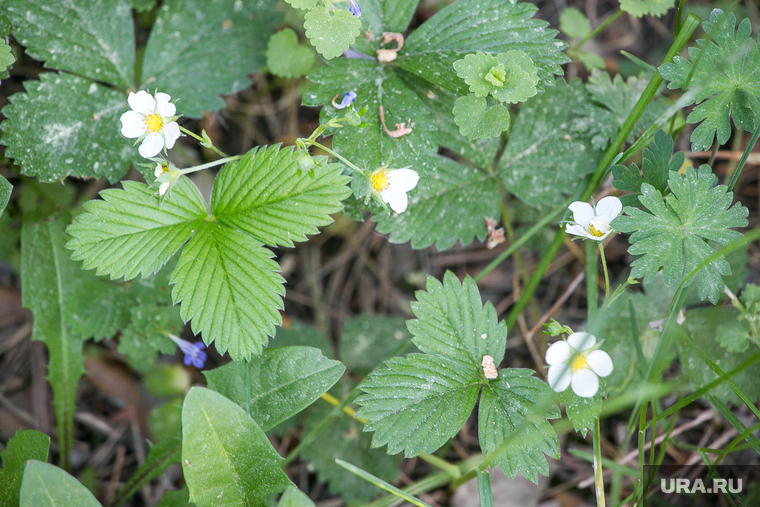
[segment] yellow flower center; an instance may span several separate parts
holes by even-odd
[[[152,133],[160,132],[164,126],[164,122],[162,117],[156,113],[153,113],[145,117],[144,121],[146,125],[147,130]]]
[[[596,229],[593,224],[589,224],[588,230],[589,234],[596,237],[600,237],[604,236],[604,233]]]
[[[576,373],[587,368],[588,367],[588,363],[585,356],[581,353],[577,353],[573,358],[570,364],[571,373],[575,374]]]
[[[160,165],[161,169],[160,173],[156,175],[159,176],[160,176],[164,174],[169,171],[169,170],[168,166],[164,165]],[[158,172],[157,170],[156,172]]]
[[[382,191],[386,189],[389,185],[388,176],[388,171],[382,170],[375,173],[371,176],[371,183],[374,191]]]

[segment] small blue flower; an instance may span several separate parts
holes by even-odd
[[[205,348],[205,344],[201,342],[192,343],[171,334],[168,334],[169,338],[176,343],[182,352],[185,353],[184,362],[188,366],[192,363],[196,368],[201,369],[204,365],[208,355],[202,350]]]
[[[353,0],[349,0],[350,6],[349,5],[349,10],[353,15],[357,17],[361,17],[362,13],[361,9],[357,3]]]
[[[339,104],[335,103],[335,97],[332,102],[333,107],[337,109],[343,109],[347,107],[355,101],[357,94],[353,91],[347,91],[344,95],[340,103]],[[336,97],[337,99],[337,94]]]

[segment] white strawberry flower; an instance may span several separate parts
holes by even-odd
[[[613,196],[609,196],[602,199],[593,206],[585,202],[577,201],[569,205],[569,209],[573,212],[573,221],[568,222],[565,232],[597,241],[602,241],[613,231],[610,226],[610,222],[619,215],[622,210],[622,204],[619,198]]]
[[[395,213],[402,213],[407,209],[408,203],[408,196],[405,194],[415,188],[419,180],[419,176],[415,171],[408,168],[394,169],[381,168],[372,173],[370,179],[373,191],[378,194],[382,201],[388,204]]]
[[[175,120],[176,106],[170,102],[171,98],[168,94],[160,92],[156,93],[155,97],[147,92],[142,90],[135,93],[129,92],[128,103],[132,110],[125,113],[120,118],[122,125],[121,134],[128,138],[135,138],[142,141],[138,150],[141,156],[148,158],[156,156],[164,149],[171,149],[180,135],[180,129]]]
[[[599,377],[606,377],[613,371],[613,364],[609,355],[595,346],[597,337],[585,332],[574,332],[564,341],[557,341],[546,350],[546,361],[549,366],[548,373],[548,381],[551,388],[557,392],[562,392],[570,385],[574,393],[581,397],[588,398],[592,397],[597,393],[599,386]]]
[[[154,173],[157,183],[159,183],[159,195],[163,196],[172,185],[176,182],[178,177],[182,174],[173,164],[168,162],[164,163],[157,163]]]

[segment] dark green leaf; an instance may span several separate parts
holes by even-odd
[[[17,507],[19,503],[19,493],[22,481],[26,461],[32,459],[42,461],[47,461],[50,443],[50,437],[40,432],[33,430],[18,430],[8,442],[4,451],[0,453],[3,467],[0,471],[0,507]]]
[[[607,395],[605,379],[599,377],[599,389],[593,397],[585,398],[576,395],[571,388],[557,394],[559,402],[565,404],[568,418],[576,431],[580,433],[585,438],[588,431],[594,431],[596,422],[601,411],[603,400]]]
[[[339,344],[339,354],[341,360],[351,372],[361,375],[366,375],[387,358],[409,352],[415,348],[411,344],[411,336],[407,330],[403,319],[394,317],[374,316],[362,314],[358,316],[347,320],[342,331]]]
[[[419,1],[420,0],[361,0],[360,4],[362,11],[362,18],[367,21],[370,31],[375,34],[381,34],[384,32],[404,32],[408,26],[413,16]]]
[[[7,179],[0,175],[0,215],[1,217],[10,199],[13,187]]]
[[[168,338],[167,333],[179,335],[183,327],[183,322],[180,316],[180,310],[179,306],[151,304],[139,304],[131,307],[129,324],[123,328],[119,340],[118,351],[128,357],[132,366],[140,370],[145,371],[155,367],[156,354],[172,354],[178,346]]]

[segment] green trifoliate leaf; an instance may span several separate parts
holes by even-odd
[[[621,200],[625,206],[639,206],[638,195],[640,195],[641,184],[647,182],[665,196],[670,172],[676,172],[682,167],[686,155],[682,152],[673,153],[673,139],[662,130],[658,130],[648,148],[644,149],[641,172],[635,162],[628,167],[621,165],[613,165],[612,172],[614,179],[611,183],[615,188],[634,193],[622,196]]]
[[[106,177],[113,182],[123,177],[132,161],[137,159],[137,151],[129,140],[120,135],[119,117],[127,109],[124,94],[95,82],[68,74],[42,73],[39,80],[24,83],[28,93],[19,93],[10,97],[10,104],[1,111],[8,119],[2,123],[3,142],[7,147],[6,154],[15,160],[25,175],[36,177],[45,182],[59,181],[70,175],[78,177]],[[40,116],[38,111],[45,111],[45,115]]]
[[[263,67],[265,63],[264,50],[271,34],[280,22],[281,16],[275,8],[276,0],[241,1],[237,0],[169,0],[162,3],[145,50],[142,78],[143,88],[157,89],[181,100],[178,104],[179,112],[189,117],[200,118],[203,111],[214,111],[225,106],[220,95],[234,93],[249,85],[248,76]]]
[[[277,507],[315,507],[315,505],[307,495],[294,486],[290,486],[285,491],[280,499]]]
[[[544,206],[558,206],[564,201],[563,194],[571,194],[581,183],[580,177],[592,172],[601,154],[593,150],[587,136],[568,127],[579,117],[575,111],[589,104],[589,98],[579,81],[575,81],[568,85],[558,79],[557,86],[526,101],[516,118],[497,171],[498,176],[508,190],[528,205],[538,208]]]
[[[332,12],[325,6],[312,8],[305,16],[304,28],[306,29],[306,35],[319,53],[328,60],[337,57],[350,47],[359,35],[361,25],[361,21],[346,10],[336,10]]]
[[[697,40],[698,47],[689,48],[689,60],[676,56],[673,62],[660,67],[660,72],[665,80],[669,81],[668,89],[677,89],[687,86],[687,90],[696,90],[695,100],[698,104],[687,118],[688,123],[701,123],[691,135],[692,151],[708,150],[716,137],[719,144],[726,144],[731,134],[730,117],[737,127],[750,132],[755,129],[760,119],[760,48],[751,37],[752,28],[749,19],[742,19],[735,31],[736,19],[734,14],[715,9],[710,16],[710,20],[703,23],[704,31],[712,37],[712,41],[704,39]]]
[[[101,507],[101,505],[87,488],[73,477],[60,468],[41,461],[31,460],[26,463],[20,494],[19,507],[66,507],[75,505],[79,507]]]
[[[284,0],[294,8],[303,9],[310,9],[317,5],[317,0]]]
[[[549,469],[545,454],[559,460],[560,454],[559,443],[555,432],[547,419],[560,417],[560,413],[553,401],[554,394],[547,384],[532,376],[534,371],[526,369],[508,369],[499,371],[499,378],[484,385],[481,395],[478,416],[478,434],[481,450],[488,454],[505,443],[505,447],[497,456],[493,466],[500,464],[504,473],[510,478],[514,478],[518,470],[526,478],[536,483],[539,475],[549,476]]]
[[[3,467],[0,471],[0,505],[7,507],[16,507],[19,503],[19,496],[25,465],[27,460],[47,461],[50,443],[50,437],[40,432],[33,430],[19,430],[8,442],[5,450],[0,453],[0,459]]]
[[[248,405],[250,409],[250,415],[265,432],[308,407],[339,380],[346,368],[339,362],[325,358],[318,348],[293,346],[265,349],[261,356],[253,359],[247,363],[248,371],[248,394],[246,398],[246,364],[232,362],[211,371],[204,372],[210,389],[218,392],[244,408]]]
[[[455,61],[453,66],[460,78],[464,79],[476,97],[484,97],[490,94],[500,102],[515,103],[524,101],[537,93],[536,85],[538,82],[537,69],[526,52],[520,51],[510,51],[493,55],[481,53],[467,55],[462,59]]]
[[[184,321],[192,320],[191,326],[195,334],[201,333],[205,344],[215,341],[216,349],[222,354],[228,351],[233,360],[240,361],[260,354],[269,337],[274,335],[276,325],[281,323],[282,300],[284,279],[279,275],[279,265],[272,259],[273,253],[262,246],[260,242],[245,233],[216,222],[207,222],[198,228],[183,250],[172,276],[172,296],[175,302],[181,303],[181,315]]]
[[[313,168],[313,175],[303,174],[299,171],[298,154],[290,148],[280,150],[277,145],[264,149],[253,149],[239,160],[229,164],[220,172],[215,182],[212,197],[211,212],[221,224],[237,229],[270,246],[293,246],[294,241],[306,241],[306,234],[318,234],[317,227],[329,224],[332,220],[329,215],[342,209],[341,201],[349,195],[348,178],[342,175],[340,164],[318,165]]]
[[[599,388],[596,394],[590,398],[584,398],[577,395],[571,389],[567,389],[557,395],[559,402],[565,404],[567,416],[576,432],[580,432],[584,439],[588,431],[594,431],[595,425],[601,411],[603,401],[607,394],[606,389],[606,384],[604,378],[599,378]]]
[[[571,38],[582,38],[591,33],[591,26],[589,21],[581,11],[572,7],[566,7],[560,15],[559,30]]]
[[[280,77],[289,78],[295,78],[300,77],[308,73],[314,65],[315,59],[315,55],[312,49],[299,44],[297,35],[295,31],[289,28],[285,29],[273,35],[268,42],[266,54],[267,60],[267,67],[271,73]]]
[[[4,0],[0,8],[0,13],[10,19],[13,25],[14,36],[32,57],[45,62],[46,67],[70,72],[89,79],[114,85],[122,89],[134,87],[135,51],[134,32],[130,0],[115,0],[107,2],[92,2],[88,0],[74,0],[52,3],[45,0]]]
[[[407,323],[409,329],[414,336],[413,342],[419,349],[428,354],[436,354],[471,365],[475,371],[482,371],[481,363],[484,355],[490,355],[497,366],[503,360],[507,331],[505,322],[499,323],[493,305],[489,302],[483,306],[477,286],[473,279],[467,276],[462,284],[452,272],[446,272],[443,283],[432,277],[428,277],[426,291],[416,291],[417,302],[412,302],[412,309],[418,318]]]
[[[0,215],[1,217],[10,199],[13,187],[7,179],[0,175]]]
[[[108,189],[100,193],[102,200],[85,203],[86,213],[79,215],[67,230],[72,239],[66,244],[73,251],[72,257],[76,260],[83,260],[85,269],[97,268],[97,274],[107,274],[114,278],[132,279],[139,274],[145,276],[157,272],[169,259],[203,224],[207,215],[205,201],[193,183],[185,177],[180,177],[171,190],[171,198],[160,201],[156,190],[143,184],[131,181],[122,182],[123,189]]]
[[[183,404],[182,415],[182,459],[183,473],[190,492],[190,501],[201,507],[209,507],[221,505],[236,505],[244,507],[266,507],[266,496],[281,491],[292,484],[281,467],[282,459],[272,446],[263,430],[239,406],[216,392],[203,388],[195,387],[190,390]]]
[[[7,71],[15,61],[15,56],[12,51],[6,40],[0,35],[0,78],[7,78]]]
[[[472,96],[465,96],[457,99],[453,109],[454,120],[459,127],[461,134],[471,140],[494,137],[509,129],[510,121],[509,111],[504,105],[494,104],[489,109],[485,98]]]
[[[668,184],[672,193],[664,199],[659,191],[647,183],[642,184],[639,200],[645,206],[646,211],[628,207],[624,209],[625,215],[619,217],[612,222],[613,229],[626,233],[631,233],[629,253],[639,257],[631,263],[633,277],[652,281],[657,273],[662,269],[665,284],[669,286],[679,282],[715,251],[706,241],[711,241],[724,245],[743,236],[729,227],[743,227],[747,225],[748,209],[738,203],[731,207],[733,195],[724,185],[715,186],[717,179],[708,165],[702,165],[698,171],[688,167],[685,174],[670,173]],[[730,275],[730,267],[725,259],[721,257],[699,270],[699,297],[716,303],[722,292],[724,285],[720,275]],[[692,278],[685,282],[687,286],[694,282]]]
[[[620,0],[620,9],[636,17],[640,17],[647,15],[658,17],[664,14],[675,5],[675,0]]]

